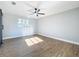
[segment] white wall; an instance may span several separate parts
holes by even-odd
[[[19,17],[11,14],[4,14],[3,19],[4,30],[3,31],[3,36],[4,40],[6,38],[13,38],[17,37],[22,36],[32,35],[38,33],[44,35],[52,36],[53,38],[53,36],[63,38],[65,40],[77,42],[79,43],[79,8],[78,8],[71,10],[61,13],[54,15],[49,16],[44,18],[38,19],[38,23],[37,24],[37,19],[29,19],[30,21],[31,25],[30,29],[32,30],[29,30],[29,28],[21,27],[22,28],[18,27],[17,21],[19,18],[24,19],[28,19],[28,18]]]
[[[44,18],[39,19],[38,21],[38,25],[39,29],[38,27],[38,33],[44,35],[48,36],[52,37],[50,36],[54,37],[53,36],[61,38],[63,38],[63,40],[71,41],[74,42],[78,42],[79,44],[79,8],[75,8],[77,9],[74,9],[67,11],[54,15],[49,16]]]
[[[3,39],[12,38],[19,37],[20,36],[24,36],[31,35],[35,34],[35,23],[36,23],[34,19],[29,19],[30,21],[30,28],[24,27],[26,26],[18,27],[18,19],[23,19],[27,20],[28,18],[19,17],[15,15],[9,14],[4,14],[3,17],[3,23],[4,27],[3,32]]]

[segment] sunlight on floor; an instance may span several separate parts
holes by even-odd
[[[38,37],[32,37],[34,38],[25,39],[25,43],[26,42],[28,46],[30,46],[34,45],[43,41],[43,40]]]

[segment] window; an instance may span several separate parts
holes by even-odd
[[[18,24],[21,24],[22,23],[22,19],[18,19]]]
[[[30,25],[30,20],[28,19],[18,19],[18,26],[21,27],[29,27]]]

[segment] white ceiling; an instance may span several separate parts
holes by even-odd
[[[79,2],[77,1],[16,1],[16,5],[12,5],[11,2],[12,1],[4,1],[6,2],[0,1],[0,7],[3,11],[4,15],[6,13],[8,13],[19,16],[26,17],[28,16],[33,17],[37,17],[34,15],[30,15],[30,12],[27,10],[31,10],[32,12],[33,8],[31,7],[38,7],[42,10],[39,12],[42,12],[46,14],[42,16],[40,14],[39,17],[43,17],[51,15],[65,11],[79,7]]]

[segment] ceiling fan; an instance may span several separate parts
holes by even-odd
[[[30,11],[31,14],[29,15],[33,15],[37,16],[41,15],[45,15],[45,13],[41,13],[39,8],[38,8],[40,4],[39,2],[37,5],[37,7],[32,6],[31,4],[26,3],[24,4],[32,8],[31,11],[29,10],[26,10],[29,12]],[[16,5],[16,2],[12,1],[12,5]],[[23,1],[23,3],[24,3],[24,2]]]
[[[37,15],[35,16],[41,15],[45,15],[45,13],[40,13],[40,9],[36,8],[34,8],[34,13],[32,13]]]
[[[26,11],[29,11],[33,14],[29,14],[32,15],[38,16],[41,15],[45,15],[45,13],[41,13],[40,11],[42,10],[39,9],[39,5],[40,6],[42,2],[39,1],[36,7],[31,5],[32,4],[25,3],[26,5],[32,8],[32,9]]]

